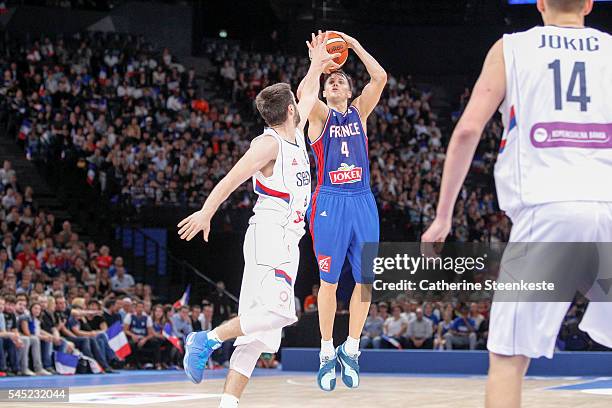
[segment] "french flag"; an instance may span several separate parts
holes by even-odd
[[[177,309],[183,306],[188,305],[190,293],[190,289],[191,285],[189,284],[185,290],[185,291],[180,299],[176,301],[173,305],[174,308]]]
[[[172,334],[172,327],[170,323],[166,323],[163,329],[162,334],[170,343],[182,353],[183,351],[179,338],[173,335]]]
[[[87,182],[90,186],[94,184],[96,174],[95,167],[92,163],[88,166],[87,177]]]
[[[18,138],[21,140],[25,140],[31,131],[31,122],[28,120],[24,120],[21,126],[19,131]]]
[[[98,362],[94,359],[90,357],[81,354],[80,358],[84,359],[88,364],[93,374],[103,373],[104,371],[103,369]]]
[[[78,363],[79,357],[75,355],[59,352],[55,352],[55,368],[58,373],[64,375],[71,375],[75,374]]]
[[[122,327],[121,322],[117,321],[106,330],[106,333],[109,340],[109,344],[111,348],[115,353],[118,358],[122,360],[126,358],[131,352],[131,348]]]

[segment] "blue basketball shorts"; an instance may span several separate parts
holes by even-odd
[[[373,271],[362,270],[361,265],[362,248],[365,243],[379,243],[379,217],[375,200],[370,188],[358,191],[345,191],[323,186],[317,188],[313,194],[310,206],[307,212],[307,217],[321,280],[333,284],[338,283],[344,262],[347,257],[351,266],[353,277],[356,283],[373,283]]]

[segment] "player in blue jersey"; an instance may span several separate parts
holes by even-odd
[[[379,101],[387,80],[387,74],[377,61],[365,50],[357,40],[343,33],[339,33],[364,64],[371,79],[360,95],[353,99],[353,91],[350,77],[340,69],[325,76],[323,93],[326,103],[318,100],[309,117],[308,136],[316,160],[317,174],[317,184],[307,216],[312,237],[321,281],[318,297],[318,308],[321,336],[320,367],[317,379],[319,387],[326,391],[333,391],[336,383],[336,363],[340,363],[343,383],[350,388],[356,388],[359,383],[359,339],[369,311],[371,288],[365,285],[371,282],[366,271],[361,271],[361,252],[363,243],[379,241],[379,221],[376,203],[370,188],[370,179],[366,120]],[[334,349],[332,336],[336,306],[336,290],[342,268],[347,256],[356,284],[350,302],[350,320],[347,340],[338,348]],[[297,95],[301,93],[301,83]]]

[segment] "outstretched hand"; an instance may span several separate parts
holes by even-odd
[[[437,217],[427,230],[423,234],[421,238],[421,252],[427,257],[437,257],[445,240],[450,232],[451,224],[447,221]]]
[[[179,229],[178,234],[181,239],[189,241],[202,230],[203,233],[203,238],[207,243],[210,230],[210,224],[211,216],[202,210],[199,210],[182,220],[177,226]]]
[[[316,36],[313,32],[311,35],[311,41],[306,41],[311,61],[311,64],[316,64],[318,68],[320,68],[322,72],[330,72],[341,67],[332,60],[342,55],[339,53],[329,54],[326,47],[329,34],[329,32],[322,33],[320,29]]]
[[[336,31],[330,31],[342,37],[347,44],[349,48],[354,48],[354,47],[358,42],[356,39],[342,32]]]

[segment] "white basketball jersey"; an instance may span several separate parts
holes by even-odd
[[[253,189],[258,195],[258,199],[254,207],[254,214],[248,223],[253,224],[259,224],[263,223],[279,225],[293,233],[291,238],[300,238],[305,234],[304,225],[305,214],[310,200],[311,188],[310,165],[303,134],[296,128],[296,144],[292,143],[282,138],[277,132],[270,128],[266,128],[263,134],[255,139],[268,135],[272,136],[277,140],[279,147],[271,177],[265,177],[259,170],[253,177]]]
[[[539,26],[523,32],[503,36],[503,43],[506,77],[506,97],[500,108],[503,117],[504,131],[495,170],[495,178],[500,206],[510,216],[522,207],[557,201],[612,201],[612,189],[608,183],[612,178],[612,38],[609,34],[590,28],[566,28],[554,26]]]

